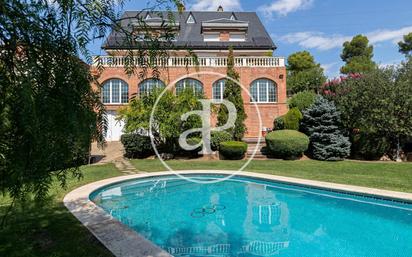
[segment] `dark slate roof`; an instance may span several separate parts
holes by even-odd
[[[245,49],[249,50],[258,49],[276,49],[275,45],[255,12],[227,12],[193,11],[186,11],[181,13],[177,12],[173,12],[175,23],[180,25],[180,32],[175,42],[173,43],[176,48],[193,49],[227,49],[230,45],[235,49]],[[247,30],[247,38],[245,42],[204,42],[202,34],[202,24],[212,23],[240,24],[248,23]],[[138,44],[130,46],[124,39],[124,32],[113,30],[110,34],[105,42],[101,47],[106,50],[113,49],[126,49],[135,48],[139,46]],[[129,31],[132,29],[131,24],[138,22],[136,17],[146,18],[147,12],[137,11],[127,11],[122,15],[121,24],[122,28]],[[192,14],[196,22],[193,24],[187,24],[186,22],[190,14]],[[155,13],[150,13],[151,19],[146,21],[157,20]],[[160,12],[163,17],[167,17],[171,13],[165,12]],[[237,20],[229,20],[233,14]]]

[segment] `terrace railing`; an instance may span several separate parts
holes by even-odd
[[[166,67],[226,67],[228,60],[226,57],[200,57],[196,58],[188,57],[178,57],[158,58],[115,56],[99,56],[94,58],[93,66],[114,67],[123,67],[127,64],[129,65],[151,67],[149,66]],[[250,56],[246,57],[235,57],[234,61],[235,63],[235,67],[285,67],[285,60],[281,57],[263,57],[259,56],[257,57]]]

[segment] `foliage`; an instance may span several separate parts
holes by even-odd
[[[201,109],[201,105],[198,100],[201,96],[194,94],[193,90],[187,89],[178,95],[169,90],[165,90],[158,103],[153,113],[152,133],[154,141],[160,152],[175,153],[181,150],[178,144],[178,139],[181,133],[189,129],[201,127],[201,118],[196,115],[192,115],[185,121],[181,120],[181,116],[188,112]],[[162,90],[154,90],[151,94],[132,99],[128,105],[119,111],[119,118],[125,120],[125,131],[128,133],[133,133],[141,131],[149,132],[150,119],[156,100],[162,94]]]
[[[231,134],[234,140],[238,141],[242,140],[246,131],[246,127],[244,123],[247,117],[246,113],[245,113],[241,86],[234,81],[239,81],[239,75],[234,67],[234,61],[233,48],[229,48],[229,51],[227,67],[227,77],[232,79],[226,79],[225,84],[225,89],[223,94],[223,98],[233,103],[237,111],[237,115],[234,127],[226,130]],[[218,126],[222,126],[227,123],[228,115],[228,111],[225,105],[220,105],[218,113]]]
[[[288,111],[284,117],[284,128],[290,130],[299,130],[300,122],[301,121],[303,117],[301,112],[300,112],[298,108],[294,107]]]
[[[410,34],[404,35],[403,40],[398,43],[399,48],[399,52],[407,56],[412,54],[412,31]]]
[[[398,144],[398,139],[401,143],[406,138],[412,136],[412,97],[411,99],[412,91],[412,61],[409,59],[396,68],[377,68],[359,78],[353,79],[348,79],[335,86],[336,95],[333,98],[342,114],[342,120],[346,128],[350,130],[357,129],[364,133],[383,135],[394,145]]]
[[[243,158],[247,150],[247,145],[245,142],[237,141],[226,141],[228,142],[223,142],[220,144],[219,153],[223,155],[226,159],[234,160],[238,160]]]
[[[307,90],[317,92],[320,86],[326,81],[326,77],[324,75],[323,70],[318,63],[315,62],[314,57],[310,53],[306,51],[298,52],[293,54],[288,57],[288,64],[287,68],[288,74],[287,86],[288,92],[292,94],[295,93]]]
[[[311,91],[304,91],[294,94],[290,99],[289,97],[288,102],[289,108],[297,108],[301,111],[305,110],[306,109],[311,106],[314,102],[316,97],[316,94]]]
[[[229,133],[225,131],[212,131],[211,134],[211,148],[214,152],[215,151],[219,150],[220,143],[232,140],[232,135]]]
[[[153,154],[154,153],[150,138],[151,137],[147,136],[141,135],[137,133],[129,133],[127,134],[123,134],[121,137],[121,143],[123,144],[125,151],[125,157],[130,158],[144,158],[149,156]]]
[[[181,154],[185,156],[195,157],[198,156],[199,152],[203,151],[202,150],[202,145],[200,145],[200,146],[192,150],[186,150],[181,148],[180,151]],[[201,138],[197,137],[192,137],[187,139],[187,144],[191,146],[199,144],[202,141]]]
[[[341,73],[345,74],[356,73],[363,73],[371,70],[377,65],[372,61],[373,55],[373,46],[369,45],[369,41],[367,37],[362,35],[357,35],[350,41],[346,41],[343,45],[343,50],[341,55],[341,59],[346,63],[341,69]]]
[[[306,135],[300,132],[293,130],[280,130],[278,131],[274,131],[267,134],[265,138],[266,140],[266,144],[269,150],[269,154],[279,158],[288,159],[293,159],[302,156],[303,152],[304,152],[308,149],[309,139]]]
[[[281,115],[283,116],[276,117],[274,121],[273,129],[274,131],[278,130],[282,130],[285,129],[285,115]]]
[[[320,96],[318,96],[312,106],[303,112],[304,117],[302,121],[301,125],[306,134],[309,135],[310,139],[309,154],[314,158],[318,160],[323,160],[332,161],[341,160],[349,156],[350,152],[350,147],[351,145],[348,138],[344,136],[341,127],[341,123],[340,112],[338,112],[334,103]]]
[[[353,134],[351,141],[352,141],[351,154],[352,157],[358,159],[375,160],[379,160],[390,148],[390,144],[385,137],[374,134],[361,133]]]

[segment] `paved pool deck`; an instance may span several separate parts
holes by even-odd
[[[166,257],[173,256],[168,253],[144,238],[133,230],[115,219],[101,208],[92,202],[89,197],[92,192],[98,189],[114,183],[135,179],[147,178],[159,176],[175,175],[175,173],[169,172],[156,172],[152,173],[139,174],[110,178],[85,185],[72,191],[65,196],[64,203],[69,210],[81,223],[117,257]],[[310,180],[256,173],[248,172],[239,172],[236,176],[255,178],[277,182],[287,183],[296,185],[307,186],[315,188],[362,195],[390,200],[412,203],[412,193],[399,192],[370,188],[340,184]],[[181,175],[202,174],[233,175],[234,171],[202,170],[190,171],[189,169],[184,171],[175,171]]]

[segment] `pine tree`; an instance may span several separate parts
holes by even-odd
[[[242,140],[244,135],[246,131],[246,127],[244,122],[247,117],[244,108],[243,99],[241,94],[242,92],[241,86],[236,83],[230,79],[226,79],[225,84],[225,89],[223,94],[223,98],[231,102],[235,105],[237,112],[237,116],[234,127],[227,131],[233,136],[233,139],[238,141]],[[240,76],[239,75],[234,68],[234,59],[233,50],[231,47],[229,50],[227,69],[227,77],[231,78],[236,81],[239,81]],[[218,127],[226,124],[228,117],[228,112],[227,108],[222,104],[219,109],[218,116]]]
[[[340,114],[333,102],[329,101],[321,96],[318,96],[314,104],[309,108],[303,112],[303,119],[301,125],[301,127],[310,138],[309,153],[313,159],[332,161],[342,160],[350,155],[350,143],[349,138],[344,136],[341,127],[341,121]]]

